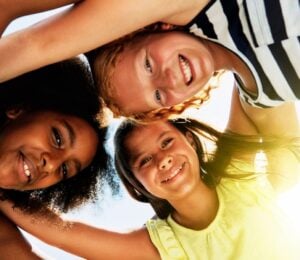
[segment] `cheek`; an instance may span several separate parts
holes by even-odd
[[[11,131],[5,138],[5,142],[11,146],[11,147],[15,147],[15,148],[23,146],[30,147],[44,147],[48,146],[50,142],[48,137],[45,132],[45,131],[42,130],[38,131],[30,131],[32,130],[26,131],[21,131],[15,130],[17,131]]]
[[[43,189],[54,185],[60,182],[62,180],[56,174],[52,174],[52,176],[49,176],[49,175],[42,179],[37,183],[36,183],[32,186],[25,188],[30,190],[35,189]]]
[[[187,97],[186,93],[167,93],[166,102],[166,106],[173,106],[183,102]]]
[[[156,181],[155,177],[156,175],[156,171],[152,168],[150,167],[145,170],[139,173],[137,180],[138,180],[150,193],[154,186],[156,186]]]
[[[77,155],[74,156],[77,158],[81,158],[81,160],[83,163],[83,168],[85,168],[89,166],[93,160],[95,156],[96,151],[96,147],[95,149],[91,149],[91,147],[84,147],[86,148],[80,147],[82,148],[77,149],[78,151]]]
[[[149,175],[146,174],[148,173],[143,170],[142,170],[138,172],[137,171],[133,171],[133,174],[137,181],[140,183],[146,188],[148,184],[146,183],[148,183],[148,179]]]

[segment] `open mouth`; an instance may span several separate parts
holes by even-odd
[[[23,157],[22,155],[23,159],[23,168],[24,172],[28,179],[28,183],[31,181],[32,177],[32,175],[30,169],[28,165],[25,161],[24,155]]]
[[[178,55],[180,68],[182,72],[185,84],[188,86],[192,83],[193,79],[193,77],[190,62],[182,55]]]
[[[176,177],[182,170],[184,168],[185,162],[180,166],[180,167],[173,171],[172,171],[170,175],[168,175],[165,179],[160,182],[162,183],[166,183],[170,181]]]

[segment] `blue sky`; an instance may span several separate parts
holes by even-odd
[[[122,190],[121,195],[113,199],[108,192],[107,197],[100,201],[94,205],[89,204],[64,216],[66,218],[81,221],[95,226],[122,231],[142,226],[148,218],[153,217],[153,210],[147,205],[131,200],[124,190]],[[229,73],[225,78],[226,82],[220,89],[213,91],[211,99],[208,104],[199,110],[191,110],[187,113],[195,117],[199,117],[207,122],[220,129],[224,128],[227,121],[228,112],[232,86],[232,78]],[[62,259],[66,260],[71,259],[81,259],[54,248],[50,247],[30,236],[27,237],[37,250],[42,252],[46,259]],[[6,33],[9,33],[31,24],[53,13],[54,12],[46,12],[41,14],[28,16],[17,20],[12,24],[9,27]]]
[[[153,211],[149,206],[141,203],[138,203],[131,199],[124,190],[122,190],[120,196],[113,199],[108,192],[106,198],[95,204],[90,204],[63,216],[66,218],[81,221],[92,225],[105,227],[109,229],[122,231],[143,225],[147,219],[153,216]],[[49,246],[29,235],[25,234],[36,250],[41,253],[47,259],[62,259],[66,260],[81,259],[60,250]],[[5,32],[6,35],[34,23],[60,10],[59,8],[57,11],[45,12],[40,14],[27,16],[16,20],[9,26]]]

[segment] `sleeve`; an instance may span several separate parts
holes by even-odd
[[[183,260],[187,260],[188,258],[185,252],[180,243],[177,239],[175,233],[165,220],[157,219],[152,219],[148,221],[147,221],[146,225],[152,242],[155,246],[159,252],[162,259]]]

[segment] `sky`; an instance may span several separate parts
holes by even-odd
[[[65,215],[64,218],[80,221],[95,226],[109,229],[117,231],[124,231],[140,227],[150,218],[154,215],[153,210],[146,204],[137,202],[130,198],[124,189],[121,189],[120,195],[114,198],[107,192],[106,197],[94,204],[89,204],[84,206]],[[208,103],[199,109],[193,109],[188,111],[187,115],[199,118],[220,130],[224,129],[227,121],[230,104],[231,93],[233,82],[232,75],[228,73],[224,76],[221,86],[217,89],[212,91],[211,98]],[[67,260],[82,259],[50,246],[25,233],[25,235],[38,253],[39,252],[46,259],[60,260],[62,259]],[[5,33],[7,34],[27,26],[56,12],[56,10],[35,15],[31,15],[17,20],[11,24]],[[119,121],[115,120],[112,128],[118,125]],[[298,105],[300,112],[300,102]],[[284,200],[282,204],[286,204]]]

